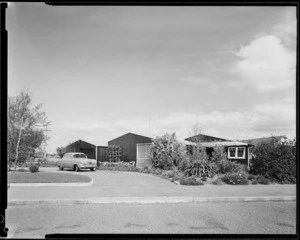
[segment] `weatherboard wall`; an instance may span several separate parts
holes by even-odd
[[[151,138],[135,134],[129,133],[114,139],[108,142],[108,146],[117,145],[123,146],[122,147],[123,149],[122,154],[121,161],[129,162],[131,161],[135,161],[136,163],[137,153],[137,143],[152,143]]]

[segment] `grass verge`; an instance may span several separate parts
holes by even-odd
[[[90,182],[91,178],[87,176],[67,173],[60,173],[40,172],[33,173],[27,172],[9,172],[8,175],[8,183],[69,183]]]

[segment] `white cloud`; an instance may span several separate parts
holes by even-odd
[[[288,46],[295,47],[297,34],[297,26],[296,11],[296,7],[292,7],[294,8],[287,8],[283,20],[276,24],[272,29],[272,34],[281,38],[282,39],[284,44]]]
[[[249,86],[253,86],[259,90],[264,92],[287,89],[295,85],[296,77],[296,53],[288,50],[282,43],[281,39],[272,35],[266,35],[254,40],[246,46],[240,48],[235,54],[242,59],[235,63],[231,70],[239,76],[242,82]]]
[[[296,120],[296,112],[295,101],[291,102],[276,102],[258,104],[249,109],[242,111],[229,111],[193,112],[179,111],[164,115],[152,115],[151,118],[145,117],[127,117],[109,122],[102,121],[70,122],[67,123],[68,127],[61,127],[63,132],[54,130],[52,134],[54,143],[53,148],[54,150],[57,146],[66,145],[70,142],[69,139],[76,140],[81,139],[96,145],[106,145],[109,140],[130,132],[146,136],[152,137],[166,133],[176,132],[179,139],[183,139],[190,136],[191,129],[196,123],[201,126],[203,134],[235,140],[236,139],[244,139],[268,136],[272,134],[277,135],[287,135],[293,137],[295,136]]]

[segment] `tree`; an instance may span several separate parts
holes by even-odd
[[[42,104],[32,107],[32,100],[30,94],[26,91],[22,91],[20,94],[14,97],[9,97],[8,130],[8,161],[14,161],[15,170],[19,161],[24,162],[29,156],[34,154],[35,150],[36,149],[41,146],[42,143],[48,140],[46,133],[46,128],[51,124],[47,119],[46,113],[41,110]]]
[[[57,147],[56,150],[58,156],[62,158],[64,154],[66,151],[64,147],[62,145],[61,147]]]
[[[177,140],[175,133],[170,134],[166,133],[165,135],[154,138],[151,144],[150,151],[151,160],[152,160],[154,166],[160,168],[166,169],[170,169],[175,166],[179,165],[181,161],[186,160],[187,157],[186,152],[185,146]]]

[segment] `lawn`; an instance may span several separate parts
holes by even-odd
[[[33,173],[29,172],[9,172],[8,175],[8,183],[63,183],[90,182],[91,180],[92,179],[87,176],[79,175],[67,173],[60,173],[40,172]]]

